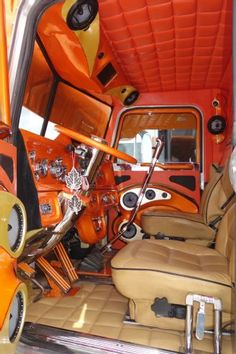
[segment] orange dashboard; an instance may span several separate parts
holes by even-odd
[[[64,175],[70,171],[73,165],[72,154],[68,151],[67,146],[72,142],[68,139],[68,144],[62,143],[57,140],[51,140],[24,130],[21,130],[23,137],[28,156],[29,163],[34,177],[35,185],[38,191],[38,192],[53,191],[59,191],[63,190],[65,185],[63,179]]]
[[[39,205],[42,226],[49,226],[58,223],[62,218],[62,213],[58,197],[58,194],[62,191],[66,190],[67,191],[64,180],[66,174],[71,170],[73,163],[72,155],[70,151],[68,151],[68,147],[71,141],[65,137],[63,141],[55,140],[51,140],[24,130],[21,130],[28,158],[29,163],[32,173],[36,189],[38,193]]]
[[[55,140],[51,140],[27,131],[21,130],[31,171],[33,176],[34,182],[38,195],[40,213],[42,226],[49,226],[57,223],[61,221],[63,217],[59,197],[60,192],[70,193],[69,189],[66,187],[65,178],[73,167],[75,161],[75,168],[81,168],[76,158],[74,159],[71,150],[71,140],[63,136]],[[90,191],[90,198],[80,195],[86,204],[87,210],[80,218],[87,214],[92,215],[96,217],[111,207],[118,204],[118,198],[111,161],[105,159],[99,168],[96,178],[95,185],[93,185],[93,191]]]

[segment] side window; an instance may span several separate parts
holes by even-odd
[[[154,112],[146,112],[144,109],[141,115],[133,112],[127,114],[122,118],[121,123],[120,136],[118,142],[118,149],[123,151],[135,157],[139,163],[150,163],[152,158],[153,149],[156,143],[156,138],[159,138],[165,142],[164,148],[158,162],[168,162],[172,163],[181,162],[198,162],[199,151],[200,147],[198,142],[199,138],[197,117],[193,113],[181,111],[179,112],[171,111],[159,112],[157,108]]]
[[[43,126],[44,118],[40,116],[34,112],[25,107],[22,107],[21,115],[20,119],[19,128],[21,128],[25,130],[27,130],[38,135],[40,135]],[[47,129],[45,135],[45,137],[50,139],[52,140],[56,139],[59,134],[54,128],[55,124],[49,121],[48,121],[47,125]]]

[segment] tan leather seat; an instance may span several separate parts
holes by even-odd
[[[234,204],[228,210],[221,221],[217,235],[216,244],[215,249],[205,247],[184,242],[160,240],[148,240],[134,241],[119,251],[112,261],[112,277],[115,285],[120,293],[130,299],[130,313],[132,318],[136,321],[144,325],[156,326],[161,328],[178,329],[184,329],[185,320],[173,318],[158,318],[151,309],[154,299],[166,297],[169,303],[183,305],[185,305],[186,294],[193,293],[221,298],[223,302],[223,323],[231,321],[232,293],[232,284],[234,281],[234,249],[233,245],[236,226],[236,205]],[[213,315],[212,308],[207,308],[206,326],[213,328]]]
[[[184,213],[168,211],[168,212],[159,210],[155,211],[144,211],[141,218],[141,227],[145,234],[152,235],[156,235],[159,233],[169,236],[176,237],[184,237],[187,241],[204,245],[208,245],[213,241],[215,236],[217,223],[213,226],[211,225],[218,217],[223,215],[227,209],[235,200],[234,193],[229,178],[229,168],[228,161],[222,173],[215,173],[207,185],[202,195],[199,214]]]

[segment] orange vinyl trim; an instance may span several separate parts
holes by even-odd
[[[232,42],[232,22],[231,18],[233,1],[223,0],[218,1],[208,0],[201,1],[195,0],[187,1],[154,1],[134,0],[124,1],[108,0],[99,2],[99,11],[101,27],[105,29],[106,40],[110,45],[130,83],[141,92],[151,92],[189,90],[219,87],[224,72],[231,55],[230,43]]]

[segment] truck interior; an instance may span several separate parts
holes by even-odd
[[[0,311],[0,351],[4,353],[171,353],[234,354],[235,257],[236,203],[236,159],[234,129],[233,58],[233,0],[22,0],[13,2],[10,12],[14,18],[9,49],[9,77],[10,123],[0,114],[0,282],[3,293],[3,305]]]

